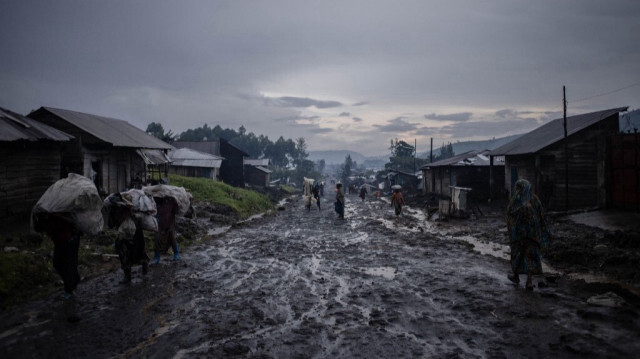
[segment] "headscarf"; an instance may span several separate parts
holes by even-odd
[[[515,184],[514,189],[514,193],[510,201],[508,208],[508,213],[511,214],[517,211],[527,204],[531,201],[531,186],[530,182],[524,179],[519,179]]]

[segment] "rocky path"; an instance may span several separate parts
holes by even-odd
[[[640,355],[640,323],[637,306],[629,303],[618,307],[592,306],[585,302],[593,294],[563,278],[531,293],[506,281],[508,263],[503,259],[474,252],[468,242],[453,239],[430,226],[419,212],[410,210],[397,219],[388,204],[380,201],[362,203],[355,195],[347,200],[347,220],[337,220],[330,199],[325,199],[322,210],[305,211],[301,200],[294,200],[286,210],[240,226],[184,253],[181,263],[166,262],[153,269],[145,279],[138,274],[129,287],[118,286],[116,273],[81,284],[76,300],[63,302],[53,298],[28,304],[2,316],[0,357],[186,358],[239,357],[264,358],[390,358],[394,357],[497,358],[539,357],[634,357]]]

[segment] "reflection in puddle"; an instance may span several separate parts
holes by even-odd
[[[232,227],[230,226],[222,226],[224,227],[211,228],[208,230],[207,235],[211,236],[214,235],[218,235],[226,232]]]
[[[364,269],[364,273],[371,275],[384,277],[383,278],[391,280],[395,278],[396,273],[396,269],[392,267],[372,267],[374,268],[370,268]]]

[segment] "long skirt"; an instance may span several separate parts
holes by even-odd
[[[116,249],[121,262],[121,268],[126,271],[131,269],[132,265],[139,264],[150,261],[146,253],[145,242],[142,228],[138,228],[132,239],[126,238],[118,239],[116,242]]]
[[[540,246],[537,242],[531,239],[523,239],[519,240],[511,241],[511,263],[513,274],[542,274]]]
[[[63,280],[65,292],[72,293],[77,287],[80,280],[80,276],[78,272],[78,262],[79,240],[79,236],[73,236],[68,241],[58,241],[54,242],[54,248],[53,265],[56,270]]]
[[[176,239],[175,229],[163,229],[155,233],[154,240],[154,252],[159,253],[166,253],[170,247],[171,248],[177,244]]]

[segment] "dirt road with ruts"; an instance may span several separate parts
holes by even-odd
[[[408,209],[397,219],[388,203],[382,201],[361,202],[357,196],[347,198],[346,220],[339,220],[333,211],[332,198],[324,197],[322,210],[305,211],[302,199],[294,198],[282,211],[239,225],[184,252],[180,262],[164,261],[144,278],[136,272],[131,286],[118,286],[119,272],[81,283],[75,299],[66,302],[53,297],[24,305],[1,315],[0,356],[4,358],[72,358],[76,357],[177,358],[247,357],[252,358],[394,358],[405,357],[446,358],[591,357],[637,357],[640,353],[640,326],[638,302],[609,300],[593,306],[586,301],[600,292],[564,277],[537,278],[538,287],[532,293],[507,281],[508,262],[501,258],[501,248],[490,245],[473,250],[473,237],[458,238],[425,220],[423,213]]]

